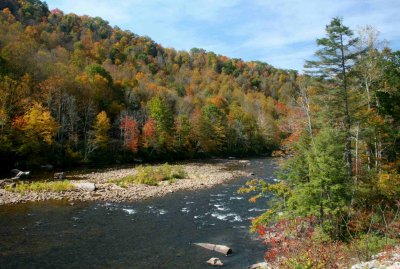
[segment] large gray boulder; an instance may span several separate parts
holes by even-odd
[[[75,187],[76,188],[80,190],[91,191],[95,191],[96,189],[96,187],[94,183],[88,182],[74,182],[73,184]]]

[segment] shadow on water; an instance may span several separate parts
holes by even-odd
[[[72,206],[65,202],[48,202],[0,207],[0,268],[192,268],[209,268],[205,261],[212,257],[219,257],[224,263],[226,268],[246,268],[251,264],[262,261],[264,247],[256,236],[249,234],[250,219],[260,214],[266,207],[265,200],[252,204],[247,201],[248,196],[236,194],[237,189],[245,183],[246,178],[240,178],[228,183],[209,189],[190,192],[184,191],[172,194],[165,197],[140,202],[124,203],[77,203]],[[251,164],[240,169],[256,174],[252,177],[274,179],[275,163],[273,159],[251,159]],[[196,242],[206,242],[229,245],[235,253],[228,257],[191,245]]]

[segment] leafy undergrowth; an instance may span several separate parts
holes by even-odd
[[[390,250],[400,240],[388,238],[381,234],[372,233],[368,234],[364,234],[347,242],[333,240],[323,232],[317,222],[316,218],[310,217],[297,217],[299,218],[289,220],[285,219],[267,227],[259,225],[257,231],[264,243],[269,247],[265,254],[265,260],[274,268],[282,268],[295,269],[300,268],[304,269],[333,268],[350,268],[351,264],[361,261],[365,261],[371,259],[372,255],[384,250]]]
[[[158,167],[150,166],[140,166],[136,167],[137,173],[133,175],[129,175],[119,179],[114,179],[109,182],[114,183],[122,187],[127,187],[128,185],[136,183],[149,185],[154,186],[158,185],[162,181],[168,181],[173,182],[177,179],[186,178],[187,174],[183,167],[179,165],[172,166],[167,163]]]
[[[22,182],[16,184],[15,187],[8,186],[7,185],[6,190],[14,192],[23,193],[24,193],[28,191],[41,192],[58,192],[67,191],[72,189],[75,187],[67,180],[63,180],[65,181],[43,182],[32,182],[28,183]]]

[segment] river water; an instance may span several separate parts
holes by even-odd
[[[196,191],[182,191],[163,197],[140,202],[122,203],[76,203],[72,205],[66,202],[44,202],[0,207],[0,268],[173,268],[209,268],[205,261],[212,257],[219,257],[227,268],[245,268],[254,263],[262,261],[265,248],[255,235],[249,233],[250,220],[266,209],[266,200],[260,200],[256,203],[248,203],[249,195],[239,195],[236,190],[250,178],[239,178],[228,183],[208,189]],[[250,159],[250,165],[239,168],[255,174],[252,178],[274,179],[275,161],[269,158]],[[233,249],[233,254],[228,257],[193,245],[196,241],[227,245]]]

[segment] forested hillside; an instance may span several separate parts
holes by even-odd
[[[131,161],[136,157],[149,159],[166,158],[182,158],[228,154],[238,155],[270,152],[279,146],[281,139],[289,136],[292,128],[281,120],[289,113],[286,105],[297,90],[297,72],[280,70],[261,62],[245,62],[195,48],[187,52],[164,47],[149,38],[113,27],[101,18],[66,14],[57,9],[50,11],[45,3],[38,0],[8,0],[0,2],[0,141],[0,161],[8,168],[15,164],[24,165],[41,165],[49,162],[58,165],[87,162],[116,162]]]

